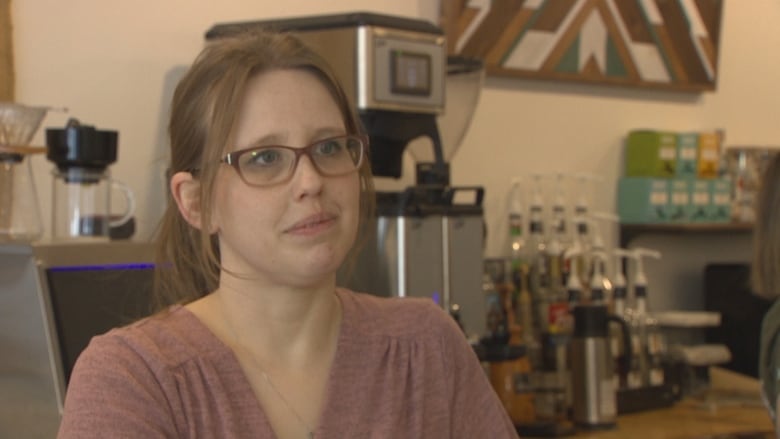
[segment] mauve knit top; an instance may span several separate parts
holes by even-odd
[[[342,304],[342,321],[322,414],[314,438],[515,438],[517,434],[507,414],[489,383],[473,351],[452,319],[430,300],[383,298],[338,289],[336,293]],[[276,437],[233,352],[212,333],[196,316],[183,307],[175,306],[168,311],[94,338],[78,359],[69,384],[59,438],[271,438]]]

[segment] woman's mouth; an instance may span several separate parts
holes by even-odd
[[[335,215],[323,214],[319,214],[313,215],[295,223],[292,227],[288,228],[286,232],[291,234],[308,235],[316,234],[332,226],[335,221]]]

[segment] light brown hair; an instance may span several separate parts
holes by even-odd
[[[775,154],[763,174],[761,184],[756,202],[756,216],[754,224],[753,241],[753,260],[751,266],[751,279],[753,291],[763,297],[772,299],[780,296],[780,152]]]
[[[200,182],[200,196],[201,224],[209,224],[213,197],[212,191],[221,157],[233,142],[240,107],[250,79],[264,72],[283,69],[297,69],[313,73],[331,93],[341,111],[347,132],[351,134],[362,133],[361,124],[353,107],[325,60],[291,34],[270,32],[261,30],[249,30],[209,42],[198,56],[175,90],[171,106],[169,128],[171,162],[168,170],[169,176],[181,171],[191,172]],[[179,213],[175,202],[169,197],[167,208],[161,221],[157,236],[157,268],[155,278],[155,307],[159,309],[174,303],[186,303],[204,296],[218,287],[220,268],[217,236],[190,226]],[[359,173],[361,184],[359,242],[365,234],[366,220],[372,217],[374,209],[374,196],[368,149]],[[353,245],[352,253],[348,259],[354,258],[357,245]]]

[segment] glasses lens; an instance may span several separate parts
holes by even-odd
[[[239,158],[239,166],[242,175],[248,183],[258,185],[265,185],[274,183],[283,180],[287,177],[295,159],[295,153],[289,149],[274,147],[265,147],[249,151],[243,154]]]
[[[362,163],[364,147],[363,139],[356,136],[346,136],[323,140],[303,149],[295,149],[288,147],[267,146],[243,151],[238,154],[238,167],[241,175],[248,184],[260,186],[275,184],[286,180],[292,175],[296,161],[296,156],[302,153],[309,156],[320,173],[327,176],[337,176],[354,172]]]
[[[356,170],[360,164],[363,150],[361,139],[356,137],[339,137],[325,140],[311,146],[310,154],[316,165],[323,174],[333,176],[342,175]]]

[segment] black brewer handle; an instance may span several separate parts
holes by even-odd
[[[444,197],[447,205],[452,205],[456,192],[462,192],[473,191],[475,194],[475,200],[473,204],[475,206],[481,206],[484,198],[484,188],[480,186],[460,186],[458,187],[448,187],[445,191]]]

